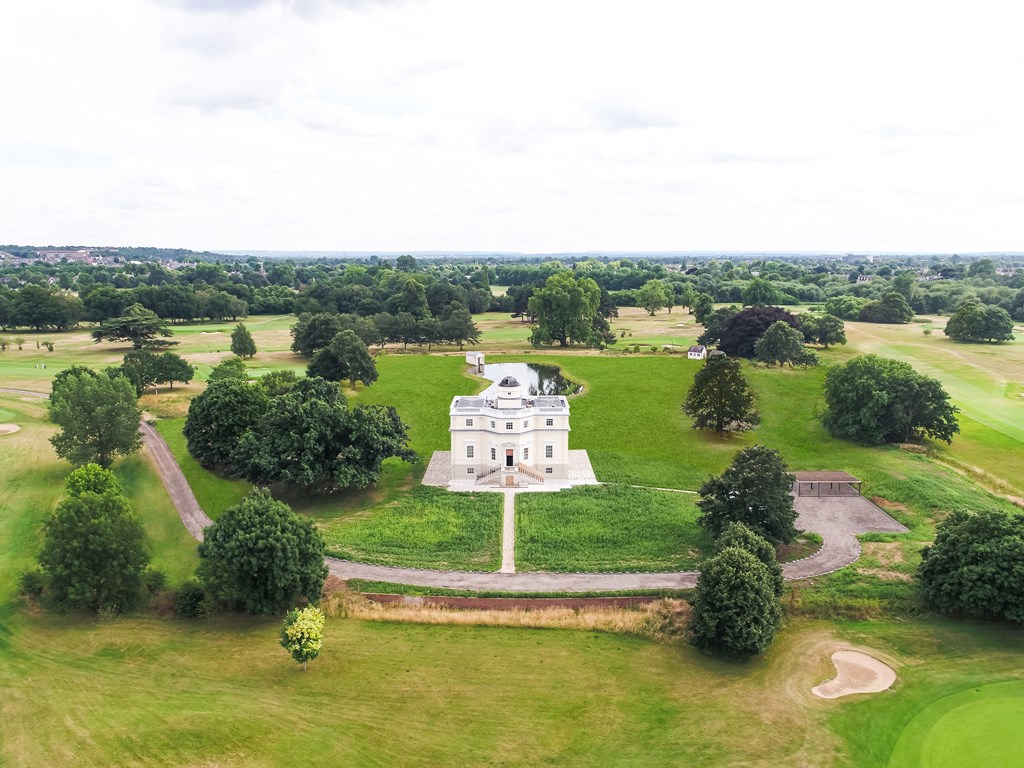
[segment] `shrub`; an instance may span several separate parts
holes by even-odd
[[[48,580],[47,575],[39,568],[37,567],[22,574],[19,580],[19,593],[23,596],[32,600],[38,601],[42,596],[48,585]]]
[[[187,618],[194,618],[209,615],[212,604],[208,601],[205,590],[201,583],[194,579],[186,582],[178,589],[174,606],[175,616]]]

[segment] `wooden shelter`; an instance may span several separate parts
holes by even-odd
[[[861,495],[861,481],[849,473],[841,471],[798,471],[793,473],[795,477],[795,491],[797,496],[856,496]]]

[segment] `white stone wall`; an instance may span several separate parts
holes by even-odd
[[[561,414],[502,415],[486,413],[460,414],[450,417],[452,478],[456,480],[468,480],[486,474],[496,467],[506,465],[506,450],[513,449],[513,464],[523,463],[531,467],[546,478],[563,479],[568,476],[569,457],[568,438],[569,433],[568,416]],[[467,446],[473,446],[473,457],[468,456]],[[547,456],[547,447],[551,448],[551,457]],[[467,419],[472,419],[473,425],[467,425]],[[505,428],[508,423],[512,423],[512,429]]]

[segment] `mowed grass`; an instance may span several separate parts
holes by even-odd
[[[673,571],[694,569],[700,560],[712,547],[712,541],[696,523],[697,512],[694,497],[685,494],[617,486],[585,486],[553,493],[522,493],[516,495],[516,564],[519,571]]]
[[[0,437],[0,538],[4,543],[0,564],[0,603],[12,597],[19,575],[34,566],[42,541],[42,525],[63,495],[64,481],[72,466],[57,457],[47,439],[56,431],[48,421],[44,400],[0,393],[0,407],[14,414],[13,421],[23,428],[20,432]],[[143,452],[117,461],[112,467],[131,501],[136,515],[144,527],[152,568],[165,572],[173,585],[191,577],[197,564],[196,543],[185,530],[147,454]]]
[[[499,569],[501,558],[501,524],[503,495],[496,493],[453,493],[432,487],[418,486],[391,503],[348,516],[322,521],[320,526],[331,555],[349,560],[421,568],[490,571]]]

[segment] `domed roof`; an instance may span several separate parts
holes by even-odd
[[[504,388],[516,388],[520,386],[520,384],[517,379],[511,376],[506,376],[499,382],[499,387]]]

